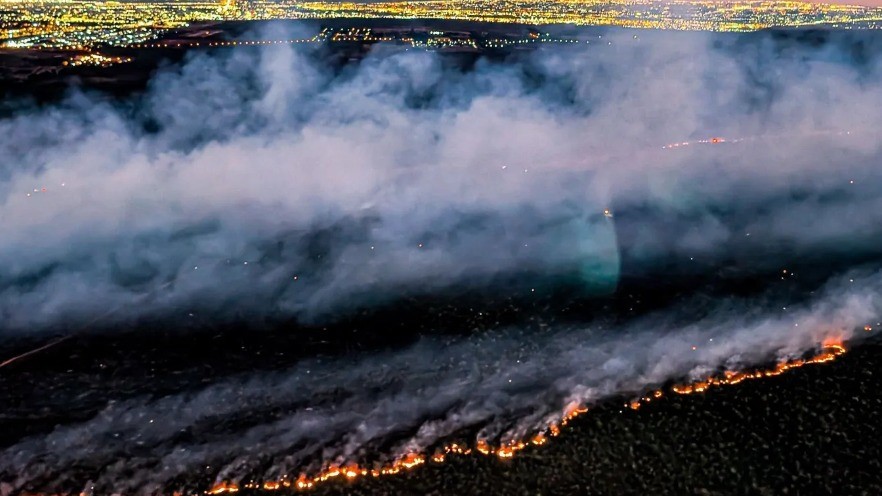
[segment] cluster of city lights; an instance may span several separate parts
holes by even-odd
[[[107,67],[112,65],[130,62],[133,60],[129,57],[117,57],[104,55],[94,52],[75,55],[68,60],[63,62],[64,66],[76,67],[83,66],[90,66]]]
[[[659,29],[727,31],[748,31],[778,26],[787,27],[824,24],[840,28],[857,28],[870,29],[882,27],[882,8],[783,0],[740,1],[578,0],[539,1],[535,0],[390,0],[375,2],[355,2],[279,0],[225,0],[215,1],[193,0],[134,0],[123,2],[96,0],[3,0],[0,12],[0,45],[10,48],[75,48],[105,46],[127,46],[149,43],[171,30],[202,22],[283,19],[387,18],[392,19],[448,19],[537,25],[564,24]]]

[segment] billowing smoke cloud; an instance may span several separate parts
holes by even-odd
[[[622,269],[630,275],[657,273],[673,260],[779,269],[794,259],[875,258],[882,224],[879,131],[882,127],[879,63],[835,42],[815,48],[765,36],[724,38],[697,34],[619,33],[567,51],[544,51],[507,65],[482,61],[471,71],[451,69],[430,53],[373,57],[335,73],[302,52],[286,48],[197,57],[156,77],[145,97],[125,108],[79,94],[56,106],[0,121],[0,329],[7,337],[93,322],[124,325],[146,318],[209,315],[211,320],[326,319],[407,295],[485,286],[519,274],[559,274],[578,280],[589,294],[614,291]],[[590,402],[680,377],[799,353],[833,332],[843,338],[878,314],[881,278],[874,271],[845,276],[785,313],[766,300],[720,302],[707,316],[686,324],[676,318],[689,302],[623,326],[556,324],[540,336],[511,328],[449,342],[426,338],[412,348],[366,357],[356,363],[307,361],[283,373],[247,375],[176,396],[114,403],[90,422],[59,428],[45,438],[24,440],[2,452],[0,473],[21,488],[84,460],[100,469],[98,487],[147,491],[208,464],[230,478],[259,469],[272,477],[320,460],[358,460],[371,447],[409,432],[389,453],[427,447],[462,428],[478,426],[490,437],[503,438],[541,427],[570,402]],[[216,419],[259,418],[232,433],[211,431]],[[725,143],[699,143],[720,135]]]
[[[7,332],[86,321],[109,308],[121,308],[116,320],[193,311],[305,318],[408,289],[430,290],[520,270],[568,270],[583,264],[587,283],[606,289],[616,276],[619,250],[652,258],[685,251],[715,253],[731,247],[784,245],[791,250],[865,241],[878,232],[876,172],[879,89],[865,73],[876,66],[855,68],[825,53],[807,62],[794,56],[742,61],[732,47],[710,48],[707,38],[621,37],[581,53],[554,53],[512,68],[485,64],[468,73],[445,70],[436,56],[414,53],[370,60],[337,76],[287,48],[195,60],[157,78],[142,105],[124,110],[80,96],[58,107],[4,121],[0,268],[0,309]],[[616,223],[601,214],[612,206],[616,212],[643,211],[684,221],[683,229],[615,242]],[[717,135],[755,139],[738,146],[664,152],[663,144]],[[657,218],[636,225],[648,234]]]

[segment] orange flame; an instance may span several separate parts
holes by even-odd
[[[711,377],[702,381],[697,381],[689,384],[673,386],[672,391],[678,394],[690,394],[703,392],[712,387],[737,384],[746,380],[777,376],[787,371],[810,364],[817,364],[831,361],[847,351],[840,341],[825,341],[820,352],[808,359],[792,359],[779,362],[774,368],[770,369],[751,372],[727,371],[720,377]]]
[[[239,487],[235,483],[221,482],[210,489],[207,493],[208,494],[234,493],[239,491]]]

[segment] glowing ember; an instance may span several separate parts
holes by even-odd
[[[239,487],[235,484],[223,482],[215,486],[206,493],[208,494],[215,494],[230,493],[234,493],[239,491]]]
[[[477,443],[476,450],[480,453],[486,455],[488,455],[492,453],[492,452],[485,440],[479,440]]]
[[[295,486],[299,489],[308,489],[313,487],[314,483],[310,480],[304,475],[302,473],[295,483]]]

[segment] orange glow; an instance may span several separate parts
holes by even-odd
[[[316,484],[340,477],[350,480],[368,476],[377,477],[396,474],[403,471],[413,469],[425,463],[429,459],[435,463],[443,463],[448,459],[448,455],[457,455],[466,456],[476,452],[486,456],[494,455],[502,459],[509,459],[530,445],[539,446],[544,445],[548,440],[548,436],[559,436],[561,428],[578,416],[585,413],[589,410],[581,405],[570,405],[563,412],[558,421],[552,423],[543,431],[526,440],[513,440],[496,447],[491,446],[486,440],[479,439],[473,449],[452,443],[430,456],[415,452],[409,453],[386,465],[368,469],[355,464],[344,466],[331,465],[312,477],[301,473],[292,486],[304,491],[313,488]],[[749,372],[739,371],[725,371],[722,375],[710,377],[690,383],[672,386],[671,391],[678,394],[693,394],[703,392],[714,387],[737,384],[745,380],[777,376],[789,370],[806,365],[830,362],[847,351],[840,339],[823,341],[820,351],[810,358],[785,360],[768,369]],[[663,390],[653,390],[625,405],[635,410],[655,399],[663,398]],[[237,485],[230,483],[220,483],[205,494],[235,493],[240,489]],[[259,486],[266,490],[275,490],[292,485],[283,477],[280,482],[268,481]]]
[[[239,491],[239,488],[236,484],[224,482],[216,485],[206,493],[210,494],[234,493]]]
[[[492,451],[484,440],[479,440],[477,443],[476,450],[480,453],[485,455],[489,455]]]
[[[789,370],[811,364],[830,362],[847,351],[840,341],[829,340],[824,342],[820,352],[808,359],[793,359],[780,362],[773,368],[751,372],[727,371],[721,376],[713,377],[704,380],[682,385],[676,385],[672,387],[672,391],[678,394],[690,394],[703,392],[712,387],[737,384],[745,380],[777,376]]]
[[[514,449],[507,447],[502,447],[497,451],[497,455],[501,458],[512,458],[515,452]]]
[[[307,478],[305,474],[301,474],[295,483],[295,486],[299,489],[308,489],[313,487],[314,483]]]

